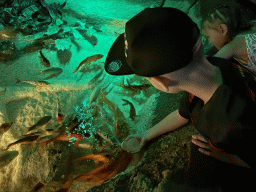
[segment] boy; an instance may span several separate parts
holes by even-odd
[[[227,60],[219,58],[205,58],[202,45],[200,32],[196,24],[184,13],[178,9],[170,8],[148,8],[126,22],[125,33],[119,36],[112,46],[105,62],[105,68],[106,72],[112,75],[127,75],[134,74],[145,77],[153,86],[162,91],[169,93],[178,93],[181,91],[185,91],[184,97],[182,98],[179,109],[173,112],[159,123],[139,136],[141,140],[141,147],[145,142],[184,125],[192,121],[202,136],[194,136],[193,142],[200,147],[200,152],[218,159],[245,167],[255,169],[256,158],[251,152],[255,146],[254,138],[255,132],[253,117],[256,106],[253,100],[255,95],[248,95],[248,89],[250,93],[254,93],[248,86],[248,84],[252,85],[253,79],[250,73],[243,77],[236,65],[228,62]]]

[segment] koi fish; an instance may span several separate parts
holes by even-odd
[[[125,103],[124,105],[123,103],[123,106],[128,105],[130,106],[130,117],[134,122],[136,114],[136,113],[134,105],[130,102],[128,100],[122,99]]]
[[[86,182],[88,182],[98,185],[114,177],[121,172],[124,171],[132,160],[132,155],[123,150],[119,152],[118,152],[113,160],[108,161],[110,162],[105,163],[101,166],[85,174],[80,175],[73,179],[73,181]]]
[[[75,161],[84,159],[88,159],[95,160],[97,162],[102,161],[100,162],[107,163],[109,159],[106,157],[102,155],[94,154],[90,154],[88,155],[87,155],[83,157],[76,159],[75,160]]]
[[[0,168],[2,168],[8,165],[12,160],[18,156],[19,152],[17,151],[8,151],[4,152],[0,154]]]
[[[44,116],[46,117],[42,117],[37,123],[30,127],[29,127],[27,132],[30,132],[32,130],[37,129],[35,128],[40,127],[48,123],[49,123],[49,122],[52,118],[52,116]]]
[[[42,64],[46,67],[50,67],[50,63],[48,59],[44,56],[41,50],[39,51]]]
[[[41,143],[40,142],[40,146],[45,146],[51,142],[54,142],[55,140],[68,141],[72,140],[74,137],[76,140],[74,146],[77,147],[79,142],[80,141],[85,139],[86,136],[87,138],[91,136],[90,135],[89,133],[86,133],[85,136],[83,136],[79,134],[69,134],[71,135],[67,134],[59,135],[49,140],[45,141]]]
[[[9,144],[6,149],[5,149],[1,151],[6,151],[12,146],[19,143],[25,142],[29,141],[27,142],[31,142],[34,141],[38,139],[39,135],[31,135],[33,136],[28,136],[24,138],[18,140],[13,143]]]
[[[86,63],[90,64],[90,63],[98,60],[102,58],[104,55],[100,54],[98,54],[88,57],[82,61],[73,73],[77,72],[81,67],[83,65]]]

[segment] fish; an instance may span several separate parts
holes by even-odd
[[[82,47],[73,39],[75,38],[71,38],[71,42],[76,46],[77,50],[78,53]]]
[[[107,85],[103,87],[99,86],[96,86],[92,92],[90,96],[88,104],[89,106],[94,102],[95,102],[99,95],[102,90],[103,92],[106,88],[107,90],[107,88],[110,84],[109,82]]]
[[[124,99],[122,99],[125,103],[124,102],[123,106],[128,105],[130,106],[130,118],[134,121],[135,120],[136,112],[134,105],[129,101]]]
[[[150,86],[151,88],[151,84],[134,85],[130,85],[127,80],[128,85],[125,85],[124,83],[124,79],[123,77],[122,82],[123,83],[117,82],[112,83],[117,86],[121,87],[126,90],[128,91],[132,91],[135,92],[148,89]]]
[[[41,146],[45,146],[51,142],[54,142],[55,140],[68,141],[72,140],[74,137],[76,140],[74,146],[77,147],[79,142],[80,141],[85,139],[85,137],[90,137],[90,134],[88,133],[85,134],[85,136],[79,135],[81,134],[77,134],[71,133],[73,134],[68,135],[70,134],[65,134],[59,135],[51,139],[40,143],[39,145]]]
[[[42,71],[43,70],[38,70],[39,74],[44,74],[55,73],[59,73],[63,72],[63,69],[61,68],[56,67],[52,67],[52,68]]]
[[[18,156],[19,152],[17,151],[6,151],[0,154],[0,168],[2,168],[6,166],[14,159]]]
[[[86,63],[89,64],[92,62],[96,61],[102,58],[104,55],[100,54],[98,54],[88,57],[82,61],[79,65],[75,70],[73,73],[77,72],[81,67],[82,66]]]
[[[23,54],[27,53],[31,53],[36,52],[42,50],[45,46],[43,42],[41,42],[35,41],[35,42],[27,46],[22,49],[21,48],[21,53]]]
[[[28,192],[37,192],[38,191],[45,186],[45,185],[40,182],[38,183],[36,183],[38,184],[34,186],[33,189],[32,189]]]
[[[85,74],[86,73],[88,73],[94,71],[102,70],[102,66],[97,65],[93,65],[95,66],[88,68],[90,67],[85,67],[85,66],[80,69],[79,72],[82,73],[80,77],[77,81],[80,81]]]
[[[11,123],[3,123],[0,127],[0,137],[11,128],[14,122],[9,122]]]
[[[32,136],[27,136],[24,138],[18,140],[8,145],[6,149],[5,149],[1,151],[6,151],[12,146],[19,143],[26,142],[31,142],[37,140],[39,136],[37,135],[30,135]]]
[[[48,59],[44,56],[41,50],[39,51],[42,64],[46,67],[50,67],[50,63]]]
[[[83,38],[89,42],[92,46],[96,46],[98,42],[97,38],[95,37],[97,36],[91,35],[91,36],[86,33],[87,31],[86,30],[76,29],[83,37]]]
[[[107,163],[109,159],[106,157],[102,155],[96,154],[89,154],[85,156],[74,160],[76,161],[84,159],[88,159],[95,160],[97,162],[102,161],[100,162]]]
[[[125,170],[129,164],[132,160],[132,155],[127,152],[123,150],[122,151],[118,151],[115,155],[115,157],[106,163],[105,163],[101,166],[85,174],[80,175],[74,178],[73,181],[86,182],[84,183],[88,182],[92,183],[97,186],[98,185],[108,180],[113,178],[118,174]]]
[[[12,103],[15,102],[20,101],[25,99],[32,98],[29,96],[25,96],[25,97],[14,99],[7,102],[6,105],[7,106]]]
[[[116,105],[114,103],[107,99],[107,98],[101,91],[100,94],[102,98],[108,105],[112,110],[114,113],[116,110]]]
[[[93,84],[99,80],[100,76],[102,76],[102,75],[104,71],[103,69],[93,77],[88,83],[89,86],[93,85]],[[102,79],[100,80],[103,81],[103,78],[104,80],[106,74],[104,74]]]
[[[99,136],[106,141],[112,145],[114,145],[114,143],[105,135],[101,132],[97,131],[96,132],[98,136]]]
[[[80,20],[84,20],[87,19],[85,20],[89,19],[85,16],[81,14],[79,14],[73,10],[68,8],[66,8],[62,10],[63,14],[76,18]]]
[[[49,123],[52,118],[52,116],[47,116],[43,117],[35,124],[33,126],[29,127],[27,132],[29,132],[37,128],[38,127],[44,126],[45,125]]]
[[[4,95],[5,95],[6,91],[6,86],[4,90],[0,92],[0,97]]]
[[[56,119],[59,123],[60,124],[61,124],[64,116],[61,112],[59,98],[58,92],[57,94],[56,92],[57,96],[57,110]]]
[[[32,85],[37,88],[45,88],[43,87],[48,88],[50,85],[51,84],[45,81],[35,81],[25,80],[21,80],[17,78],[15,79],[17,79],[16,83],[25,82],[23,83],[28,83]]]
[[[78,148],[88,149],[92,149],[95,148],[91,145],[87,143],[80,143],[82,144],[78,144]]]
[[[121,111],[118,107],[116,111],[115,125],[114,129],[115,131],[115,135],[119,142],[121,142],[129,135],[130,129],[130,128],[127,122],[123,120],[125,119],[124,118],[120,118],[120,116],[123,116],[122,112]],[[122,115],[116,115],[118,114],[122,114]]]
[[[63,69],[61,72],[57,72],[50,75],[46,78],[43,80],[47,80],[50,79],[54,77],[57,77],[62,73]]]
[[[54,192],[68,192],[68,188],[64,188],[60,189]]]

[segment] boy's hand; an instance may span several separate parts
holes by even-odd
[[[210,145],[204,138],[203,136],[199,135],[193,135],[192,138],[192,143],[202,148],[197,149],[204,154],[225,162],[234,164],[250,168],[250,166],[248,165],[237,156],[235,155],[226,153],[223,151],[222,150],[218,151],[212,147]]]

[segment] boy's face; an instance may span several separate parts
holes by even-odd
[[[215,27],[211,27],[212,23],[211,25],[208,21],[205,21],[204,27],[205,26],[202,30],[203,35],[208,39],[209,44],[210,44],[216,47],[218,50],[222,48],[226,43],[227,39],[227,35],[225,35],[223,29],[220,25],[214,28]]]

